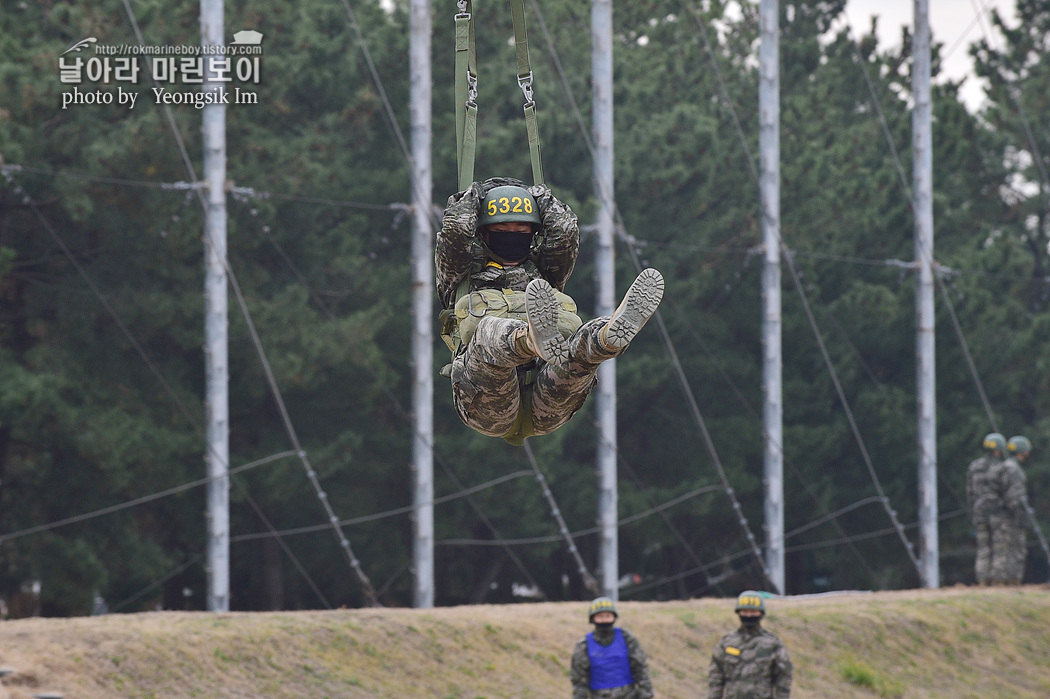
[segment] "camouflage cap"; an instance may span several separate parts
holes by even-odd
[[[618,619],[618,613],[616,609],[615,604],[611,598],[607,597],[598,597],[591,602],[588,614],[588,621],[592,622],[595,615],[601,612],[612,612]]]

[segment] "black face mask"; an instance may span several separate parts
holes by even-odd
[[[487,247],[494,253],[505,260],[512,262],[517,262],[527,257],[530,251],[533,238],[532,233],[501,232],[489,230]]]
[[[759,627],[761,622],[762,616],[754,617],[745,617],[741,616],[740,620],[743,626],[747,629],[755,629]]]
[[[613,627],[615,622],[610,622],[606,623],[594,623],[597,632],[606,632],[610,631]]]

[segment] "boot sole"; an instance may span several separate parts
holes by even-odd
[[[558,321],[560,305],[550,284],[542,279],[535,279],[529,283],[526,289],[526,311],[528,324],[541,358],[546,362],[557,365],[564,364],[568,359],[568,345],[558,329]]]
[[[621,349],[627,346],[656,311],[662,299],[664,288],[664,280],[659,271],[649,268],[642,271],[630,287],[620,305],[613,314],[603,333],[603,343],[611,349]]]

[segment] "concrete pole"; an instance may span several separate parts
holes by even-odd
[[[596,290],[596,316],[611,315],[615,307],[614,232],[613,104],[612,0],[592,0],[592,59],[594,156],[594,185],[598,206],[597,213]],[[598,427],[597,461],[599,474],[600,582],[603,594],[618,600],[617,457],[616,385],[615,359],[602,363],[599,369],[596,403]]]
[[[415,575],[414,606],[418,608],[434,607],[433,437],[433,302],[435,285],[433,255],[431,142],[432,138],[431,105],[431,41],[432,29],[430,0],[410,0],[410,112],[411,124],[413,227],[412,244],[413,331],[412,338],[414,432],[413,448],[414,501],[414,571]]]
[[[207,472],[210,479],[207,492],[208,543],[207,550],[207,607],[209,611],[229,612],[230,595],[229,584],[229,483],[228,318],[226,260],[227,247],[225,106],[217,99],[203,108],[204,177],[207,188],[204,231],[205,262],[205,335]],[[201,24],[202,46],[224,46],[224,0],[201,0]],[[206,73],[202,91],[220,94],[225,90],[223,82],[215,81],[205,58]]]
[[[760,156],[760,190],[764,252],[762,279],[763,315],[762,323],[765,449],[764,458],[766,564],[777,593],[785,594],[783,461],[782,346],[780,246],[779,93],[779,29],[778,0],[760,0],[760,71],[759,94],[760,128],[759,140]]]
[[[918,274],[916,291],[917,353],[918,511],[920,531],[920,565],[922,584],[927,588],[939,588],[939,567],[936,429],[934,277],[932,182],[932,129],[929,0],[915,0],[912,87],[914,100],[913,119],[913,179],[915,223],[915,251]]]

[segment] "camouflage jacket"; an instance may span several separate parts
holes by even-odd
[[[971,462],[967,471],[966,490],[968,506],[972,517],[985,518],[995,509],[997,497],[993,481],[991,477],[992,471],[1001,462],[1001,458],[989,453],[982,456]]]
[[[1027,522],[1027,514],[1028,504],[1027,499],[1026,476],[1018,460],[1014,457],[1010,457],[996,464],[990,471],[989,477],[995,489],[997,497],[996,514],[1007,516],[1018,526],[1025,526]]]
[[[529,263],[510,268],[486,267],[487,254],[477,234],[477,222],[481,204],[486,193],[496,186],[507,185],[523,186],[522,182],[508,178],[491,178],[482,183],[475,182],[469,188],[450,197],[443,215],[441,229],[437,236],[435,256],[437,292],[444,307],[448,308],[456,302],[456,291],[463,278],[470,276],[470,290],[485,288],[506,288],[522,290],[532,278],[542,277],[561,292],[573,269],[579,250],[579,233],[577,217],[568,206],[556,198],[545,184],[526,187],[536,200],[542,226],[535,237]]]
[[[792,680],[792,664],[785,647],[777,636],[761,628],[752,631],[741,628],[724,636],[714,650],[709,668],[709,699],[787,699],[790,695]]]
[[[585,635],[575,646],[571,661],[571,681],[573,690],[572,699],[652,699],[654,694],[649,674],[647,656],[638,639],[626,629],[621,629],[627,645],[631,670],[635,683],[624,687],[594,691],[590,691],[590,660],[587,649],[587,640]],[[604,632],[596,628],[594,632],[597,641],[606,645],[611,642],[613,635],[612,629]]]

